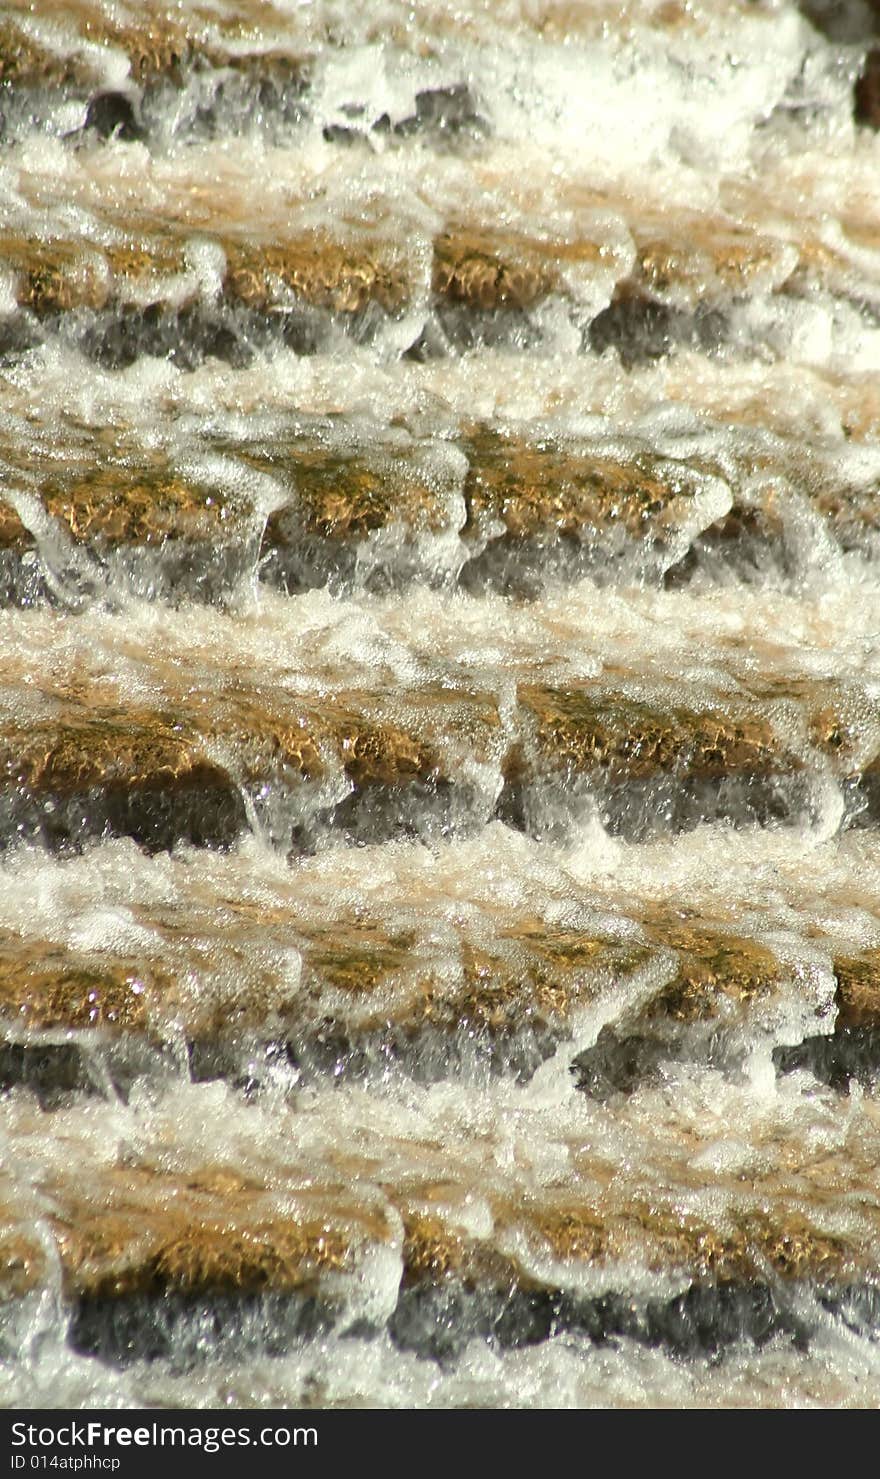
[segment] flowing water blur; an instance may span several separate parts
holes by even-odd
[[[3,1261],[0,1401],[17,1405],[875,1405],[880,1387],[880,1097],[880,566],[880,142],[867,93],[877,6],[768,0],[305,3],[215,0],[165,9],[86,0],[63,7],[9,4],[0,15],[0,952]]]

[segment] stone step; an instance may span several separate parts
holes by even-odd
[[[448,855],[416,857],[375,890],[373,873],[390,867],[374,850],[357,850],[339,860],[325,852],[291,870],[270,855],[244,869],[241,856],[179,853],[161,866],[117,843],[52,867],[46,886],[55,933],[21,909],[12,886],[0,925],[0,1078],[5,1087],[25,1086],[49,1107],[80,1093],[129,1096],[135,1082],[224,1079],[250,1098],[332,1081],[374,1084],[395,1076],[426,1083],[458,1080],[484,1086],[499,1077],[525,1085],[551,1058],[594,1103],[614,1104],[688,1065],[706,1067],[737,1082],[749,1063],[773,1061],[785,1073],[802,1068],[844,1090],[852,1076],[867,1081],[878,1065],[877,946],[864,947],[865,918],[880,919],[880,896],[861,894],[855,919],[850,899],[863,867],[856,833],[850,878],[810,892],[796,875],[777,881],[775,904],[758,910],[749,897],[747,875],[716,880],[699,905],[689,876],[662,887],[676,860],[635,893],[611,879],[577,887],[566,873],[530,888],[527,904],[498,904],[499,888],[509,893],[531,843],[496,828],[493,870],[467,863],[468,848],[480,855],[481,843],[451,845]]]
[[[49,1247],[61,1273],[62,1317],[70,1320],[69,1338],[76,1347],[121,1360],[164,1354],[176,1335],[207,1317],[204,1300],[218,1316],[213,1328],[222,1330],[224,1310],[230,1324],[247,1315],[248,1306],[267,1298],[282,1341],[315,1333],[341,1315],[371,1263],[378,1262],[393,1233],[381,1209],[365,1214],[364,1199],[348,1199],[341,1184],[312,1192],[300,1177],[262,1177],[211,1164],[175,1175],[154,1164],[137,1165],[118,1162],[77,1187],[48,1176],[35,1189],[40,1240],[13,1229],[3,1242],[4,1298],[21,1298],[55,1273],[46,1267]]]
[[[492,809],[493,758],[503,740],[496,701],[491,696],[435,689],[409,694],[334,691],[323,696],[266,688],[238,679],[221,695],[210,687],[163,688],[163,707],[45,699],[43,710],[4,724],[0,741],[6,840],[29,838],[48,847],[77,848],[92,836],[129,835],[150,851],[167,849],[183,839],[197,846],[230,846],[248,825],[264,825],[282,848],[310,849],[328,823],[349,840],[446,832],[479,824]]]
[[[577,318],[613,270],[615,239],[536,239],[515,231],[452,227],[406,247],[413,226],[378,217],[376,226],[338,232],[318,225],[292,235],[289,225],[267,237],[219,232],[221,215],[208,209],[192,213],[191,201],[167,201],[168,220],[157,223],[158,214],[122,217],[101,206],[91,239],[54,238],[50,227],[41,241],[8,232],[0,234],[0,270],[8,279],[17,311],[4,317],[0,349],[9,362],[56,332],[106,369],[121,369],[150,354],[190,371],[211,356],[239,368],[273,345],[306,354],[332,349],[340,334],[424,356],[454,352],[494,340],[515,347],[520,340],[540,338],[540,327],[529,330],[529,319],[544,303],[559,301]],[[175,219],[174,211],[190,210],[191,219]]]
[[[343,40],[326,25],[279,10],[267,15],[245,4],[183,16],[177,8],[157,5],[119,7],[80,4],[59,22],[53,7],[39,4],[5,15],[2,41],[5,136],[17,140],[36,126],[82,146],[106,139],[161,148],[179,141],[198,142],[244,130],[276,142],[293,140],[311,125],[330,143],[342,144],[372,140],[383,148],[416,137],[444,150],[475,148],[490,130],[469,87],[465,63],[451,67],[408,47],[400,29],[387,40],[394,46],[396,66],[412,84],[409,105],[389,86],[389,111],[367,110],[355,94],[340,106],[324,99],[327,42]],[[323,66],[316,64],[320,44],[324,45]]]
[[[266,425],[265,435],[237,440],[200,435],[146,452],[130,434],[73,435],[62,459],[58,446],[22,441],[28,431],[13,424],[1,453],[7,481],[0,534],[9,598],[32,604],[37,590],[48,590],[71,540],[97,560],[91,579],[106,577],[141,594],[213,596],[250,578],[258,560],[261,579],[290,593],[328,584],[334,590],[419,579],[535,596],[551,580],[593,575],[601,580],[657,575],[687,554],[693,537],[730,504],[725,483],[701,467],[615,442],[561,435],[528,441],[513,431],[479,427],[433,438],[375,424],[314,419]],[[49,577],[34,562],[35,541],[44,548]]]
[[[486,1159],[495,1130],[483,1146],[465,1143],[470,1127],[447,1126],[446,1145],[430,1139],[428,1115],[421,1130],[390,1136],[362,1116],[365,1105],[336,1095],[335,1126],[327,1126],[327,1106],[319,1100],[273,1128],[226,1109],[226,1148],[205,1154],[224,1102],[213,1086],[194,1086],[163,1102],[158,1124],[122,1147],[112,1131],[97,1155],[93,1135],[102,1118],[54,1115],[63,1153],[33,1158],[29,1115],[20,1105],[9,1126],[20,1172],[3,1189],[4,1324],[47,1286],[56,1290],[52,1318],[77,1350],[119,1363],[164,1357],[186,1366],[230,1347],[279,1353],[333,1327],[361,1336],[386,1328],[397,1347],[442,1360],[457,1356],[471,1339],[504,1348],[533,1344],[565,1331],[598,1343],[622,1337],[693,1357],[773,1335],[804,1342],[830,1324],[871,1333],[876,1326],[876,1190],[867,1158],[841,1163],[823,1146],[804,1147],[797,1130],[773,1126],[778,1160],[757,1160],[746,1185],[735,1169],[718,1169],[710,1202],[691,1136],[679,1147],[643,1131],[643,1153],[676,1191],[643,1193],[643,1164],[610,1177],[611,1159],[577,1141],[577,1126],[558,1138],[572,1160],[567,1176],[543,1178],[529,1161]],[[840,1109],[824,1109],[825,1134],[839,1134]],[[513,1137],[524,1150],[531,1125],[525,1112]],[[168,1129],[185,1112],[188,1128],[168,1145]]]
[[[134,929],[144,942],[139,951],[73,949],[8,931],[0,935],[0,1078],[6,1087],[22,1083],[49,1105],[72,1092],[128,1092],[135,1079],[189,1073],[200,1079],[225,1078],[254,1093],[275,1076],[294,1084],[324,1077],[371,1078],[394,1067],[420,1080],[507,1073],[524,1081],[568,1039],[584,1010],[595,1012],[611,993],[625,997],[644,988],[642,979],[669,973],[671,956],[652,951],[629,921],[593,920],[591,928],[554,927],[536,917],[510,918],[502,924],[481,914],[455,927],[437,918],[427,933],[413,908],[325,918],[294,892],[293,900],[260,907],[241,897],[204,907],[197,896],[167,908],[134,910]]]
[[[72,685],[53,645],[66,630],[37,612],[21,614],[18,638],[28,670],[26,708],[15,699],[21,664],[11,653],[5,664],[6,693],[0,712],[2,839],[74,851],[98,836],[130,836],[151,853],[185,841],[197,846],[230,847],[245,830],[257,830],[282,851],[308,852],[333,840],[351,844],[412,837],[435,841],[476,831],[495,816],[532,836],[564,842],[596,815],[610,833],[637,842],[721,820],[737,826],[809,822],[837,795],[841,821],[874,826],[878,806],[876,705],[858,686],[824,680],[715,687],[694,682],[690,688],[620,670],[548,685],[526,671],[517,686],[503,669],[483,674],[476,686],[467,670],[440,671],[432,681],[427,662],[420,682],[366,687],[358,671],[320,671],[303,679],[283,664],[254,678],[242,650],[223,648],[224,637],[240,642],[240,619],[215,617],[214,647],[202,661],[180,648],[180,630],[163,619],[142,645],[114,646],[125,616],[104,622],[108,642],[97,657],[73,632],[77,678]],[[49,646],[34,658],[24,653],[38,629]]]
[[[212,358],[242,369],[260,355],[286,348],[301,356],[333,351],[341,335],[421,361],[456,356],[482,346],[516,352],[541,349],[564,320],[584,329],[581,348],[599,356],[612,352],[627,371],[687,350],[706,357],[726,346],[726,358],[777,357],[789,333],[785,311],[772,296],[761,319],[702,300],[693,308],[669,305],[626,276],[621,240],[628,228],[621,221],[603,242],[601,229],[574,241],[467,227],[418,242],[418,254],[409,255],[396,245],[412,224],[384,222],[339,241],[319,226],[292,238],[286,230],[265,241],[218,235],[210,220],[177,225],[157,236],[135,218],[114,223],[112,219],[85,240],[28,240],[9,233],[0,237],[0,272],[11,285],[16,311],[3,317],[0,353],[8,364],[57,335],[105,369],[120,370],[149,355],[190,372]],[[855,317],[880,315],[880,284],[865,280],[854,265],[825,264],[818,249],[794,269],[779,303],[824,296],[832,307],[841,298]],[[120,244],[105,243],[111,231]]]
[[[752,582],[774,578],[774,573],[795,578],[804,568],[824,558],[823,543],[832,535],[835,549],[876,559],[879,533],[876,492],[880,469],[872,448],[852,457],[835,458],[830,446],[799,449],[786,438],[772,439],[762,435],[753,439],[746,436],[726,448],[730,461],[724,466],[732,507],[718,520],[697,535],[684,559],[666,574],[671,585],[685,585],[697,572],[714,579],[732,569]]]
[[[580,803],[587,811],[596,807],[608,831],[638,842],[668,830],[687,829],[705,821],[768,822],[809,812],[804,761],[784,744],[759,706],[695,709],[672,703],[665,708],[605,684],[587,682],[558,688],[524,684],[517,691],[523,719],[520,734],[505,755],[505,788],[498,807],[504,819],[538,837],[563,838]]]
[[[251,579],[258,556],[269,492],[240,465],[209,457],[200,448],[145,447],[121,431],[72,432],[61,447],[42,439],[23,441],[10,429],[0,452],[4,483],[0,501],[0,589],[7,602],[28,606],[43,600],[62,604],[88,600],[101,591],[169,599],[192,598],[214,600]]]
[[[396,570],[436,581],[458,580],[468,590],[500,589],[507,594],[535,596],[551,581],[593,575],[602,580],[655,574],[673,564],[688,547],[694,530],[704,527],[729,499],[724,483],[701,468],[647,453],[643,448],[561,435],[527,439],[511,429],[480,426],[434,440],[375,439],[349,431],[347,444],[315,446],[308,438],[268,440],[243,453],[258,466],[296,484],[296,497],[270,516],[263,542],[263,577],[292,592],[328,579],[336,587],[359,568],[366,582],[393,579]],[[405,543],[390,538],[402,526]]]
[[[803,1068],[836,1088],[847,1089],[853,1080],[869,1088],[873,1087],[880,1069],[880,952],[876,947],[838,955],[834,963],[837,986],[835,1002],[837,1012],[834,1032],[825,1039],[819,1036],[808,1038],[800,1044],[776,1050],[775,1060],[783,1070],[790,1071]]]
[[[347,241],[332,240],[324,229],[315,229],[263,242],[232,237],[221,242],[206,233],[176,224],[153,233],[135,220],[116,226],[117,245],[87,240],[0,238],[0,266],[11,283],[18,311],[3,323],[5,358],[10,359],[58,331],[104,368],[120,369],[147,355],[168,360],[189,371],[211,356],[239,367],[272,342],[308,354],[325,345],[336,331],[370,337],[401,316],[414,290],[411,274],[387,235],[352,230]],[[95,234],[107,236],[107,225]]]
[[[252,16],[230,14],[226,27],[202,23],[165,8],[155,7],[113,11],[101,5],[72,7],[60,21],[52,6],[43,5],[4,16],[3,48],[4,128],[7,137],[18,137],[37,125],[71,140],[114,137],[127,142],[174,134],[184,137],[209,137],[260,110],[267,111],[276,130],[291,130],[304,116],[303,100],[309,84],[309,56],[298,52],[295,36],[278,34],[278,47],[266,47]],[[175,94],[181,103],[177,129],[163,128],[163,112],[169,112]]]
[[[485,168],[472,160],[426,169],[421,153],[410,164],[410,200],[380,190],[355,216],[330,165],[322,191],[327,209],[319,211],[307,188],[267,181],[259,159],[233,159],[226,150],[203,163],[217,178],[212,192],[189,190],[186,170],[171,160],[152,172],[140,204],[132,203],[124,154],[100,167],[86,155],[66,177],[33,161],[19,171],[20,202],[7,208],[0,231],[0,265],[7,292],[0,348],[8,361],[57,334],[103,366],[119,369],[148,354],[190,371],[212,357],[241,368],[261,352],[286,346],[301,355],[333,350],[342,334],[417,361],[460,355],[477,347],[609,352],[629,371],[683,350],[727,362],[784,358],[810,314],[834,337],[836,322],[865,330],[880,318],[879,227],[854,210],[833,237],[821,215],[804,220],[802,199],[780,178],[778,210],[773,215],[744,180],[731,183],[730,209],[697,212],[661,198],[635,201],[621,190],[547,189],[534,201],[493,175],[493,195],[486,199]],[[553,223],[539,233],[533,225],[536,213]]]
[[[19,106],[7,109],[6,134],[16,139],[35,126],[78,142],[95,137],[164,144],[227,134],[246,121],[274,139],[296,137],[296,129],[310,123],[330,143],[369,143],[384,150],[397,141],[426,135],[442,148],[476,147],[491,130],[491,112],[472,95],[510,90],[510,35],[490,13],[455,14],[429,6],[394,6],[380,25],[372,15],[313,12],[307,7],[255,6],[245,1],[185,12],[167,4],[101,4],[79,0],[60,16],[50,0],[6,6],[2,80]],[[616,6],[593,4],[517,15],[516,28],[535,60],[573,44],[583,50],[641,43],[662,77],[664,54],[693,44],[708,17],[666,13],[656,6],[628,6],[624,18]],[[735,3],[725,6],[720,22],[734,45],[747,55],[783,44],[780,66],[791,67],[789,32],[780,37],[777,17],[758,15]],[[350,51],[366,53],[372,87],[357,69],[353,78],[344,66]],[[493,79],[487,53],[499,53],[501,76]],[[866,112],[857,88],[859,117]],[[339,78],[332,69],[340,52]]]
[[[783,1000],[800,1004],[802,1015],[790,1014],[783,1032],[793,1030],[799,1041],[772,1046],[775,1069],[784,1073],[804,1070],[838,1090],[848,1090],[852,1080],[873,1088],[880,1065],[880,953],[875,945],[864,949],[827,935],[820,925],[809,926],[801,959],[791,955],[791,943],[774,946],[765,939],[737,937],[727,924],[687,917],[695,911],[681,910],[681,917],[648,908],[641,919],[643,937],[676,952],[676,967],[668,982],[654,995],[639,1001],[612,1024],[602,1028],[595,1043],[575,1060],[573,1067],[579,1086],[601,1099],[632,1092],[638,1085],[655,1079],[671,1061],[704,1056],[721,1065],[742,1058],[744,1027],[751,1050],[780,1030],[780,1006]],[[821,952],[818,966],[809,953],[818,946]],[[833,997],[828,990],[829,968],[834,984]]]
[[[0,435],[0,599],[17,604],[133,594],[150,598],[224,600],[259,580],[289,594],[327,586],[336,594],[423,582],[534,599],[555,583],[588,577],[600,584],[642,580],[680,589],[698,579],[794,577],[828,545],[872,559],[878,544],[875,488],[880,466],[868,449],[856,449],[844,460],[837,449],[795,447],[781,438],[770,448],[742,435],[714,459],[687,439],[650,452],[642,441],[531,426],[527,436],[518,424],[440,424],[434,433],[366,418],[263,416],[237,436],[218,436],[207,423],[153,425],[149,443],[130,426],[70,426],[62,441],[46,427],[9,418]]]

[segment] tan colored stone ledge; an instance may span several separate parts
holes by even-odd
[[[17,88],[40,87],[87,87],[96,81],[95,73],[82,56],[75,52],[65,55],[43,46],[18,23],[11,14],[0,17],[0,84]],[[22,7],[26,15],[32,7]]]
[[[117,1298],[132,1294],[259,1293],[315,1292],[323,1275],[353,1271],[358,1244],[389,1236],[380,1214],[366,1219],[354,1202],[339,1194],[312,1194],[297,1181],[287,1186],[277,1173],[270,1181],[221,1165],[176,1174],[148,1164],[102,1168],[78,1186],[56,1176],[46,1177],[40,1190],[51,1206],[47,1217],[57,1243],[67,1297]]]
[[[438,298],[476,310],[528,310],[550,295],[567,295],[564,273],[565,267],[590,268],[602,261],[602,244],[588,238],[571,241],[545,241],[514,233],[463,226],[453,226],[435,239],[431,286]]]
[[[856,1268],[869,1269],[871,1260],[781,1196],[763,1208],[733,1207],[714,1221],[616,1195],[595,1202],[547,1193],[513,1202],[490,1194],[495,1225],[491,1237],[473,1238],[448,1214],[401,1189],[385,1188],[387,1212],[344,1192],[328,1167],[315,1167],[308,1186],[299,1174],[246,1172],[225,1163],[170,1171],[148,1161],[95,1168],[77,1181],[51,1172],[41,1178],[39,1192],[60,1260],[67,1299],[123,1299],[131,1295],[318,1294],[325,1279],[354,1274],[365,1251],[397,1241],[392,1208],[402,1216],[401,1276],[404,1287],[460,1281],[473,1290],[549,1291],[576,1284],[583,1273],[605,1271],[614,1289],[617,1269],[636,1263],[662,1278],[704,1281],[847,1283]],[[17,1298],[39,1286],[47,1273],[36,1244],[14,1226],[0,1245],[5,1298]],[[556,1272],[537,1273],[550,1259]],[[510,1251],[524,1239],[524,1257]]]
[[[603,530],[620,524],[633,539],[671,527],[689,512],[701,475],[664,459],[634,456],[629,461],[561,442],[531,444],[519,438],[484,429],[453,443],[468,459],[465,536],[490,520],[501,520],[510,540],[576,539],[587,529]],[[392,523],[436,533],[450,524],[454,478],[441,479],[425,459],[431,449],[415,441],[406,446],[381,442],[350,449],[307,433],[293,438],[275,437],[263,444],[223,442],[222,452],[292,484],[289,501],[269,517],[263,549],[293,547],[304,535],[335,542],[358,542]],[[134,446],[122,456],[97,442],[94,465],[88,466],[88,443],[72,447],[72,468],[56,472],[54,461],[23,457],[20,447],[7,449],[11,468],[21,463],[23,486],[34,488],[47,511],[77,542],[144,545],[170,538],[207,540],[222,536],[248,508],[240,500],[234,505],[224,490],[179,472],[168,454],[145,455]],[[0,544],[31,543],[15,512],[0,500]]]
[[[347,247],[318,231],[287,243],[261,245],[232,239],[223,242],[227,263],[225,290],[228,299],[264,311],[283,306],[286,297],[345,316],[361,312],[373,302],[391,314],[403,309],[412,291],[403,267],[396,267],[387,247]]]
[[[172,1017],[175,1007],[175,987],[172,979],[156,964],[145,970],[141,964],[107,955],[76,952],[46,941],[26,939],[4,931],[0,936],[0,1014],[8,1025],[21,1031],[56,1029],[78,1031],[97,1029],[144,1031],[160,1002],[165,1013]]]
[[[651,454],[634,452],[631,458],[621,458],[563,441],[530,442],[519,436],[484,427],[465,434],[461,444],[470,464],[465,486],[469,527],[477,527],[487,520],[501,520],[510,539],[582,538],[585,531],[619,525],[634,539],[674,526],[677,518],[687,514],[702,483],[701,471]]]
[[[6,1036],[26,1043],[45,1031],[97,1032],[116,1040],[129,1033],[162,1041],[179,1033],[206,1046],[232,1041],[238,1033],[291,1034],[307,1045],[331,1028],[352,1046],[390,1030],[415,1043],[421,1032],[470,1033],[508,1039],[537,1027],[564,1034],[577,1010],[616,990],[650,959],[650,946],[610,935],[550,927],[534,919],[512,920],[499,935],[464,928],[448,937],[442,948],[429,947],[409,918],[343,917],[323,925],[301,907],[257,909],[229,900],[209,911],[191,901],[189,908],[169,912],[144,907],[135,914],[153,940],[138,953],[77,949],[7,931],[0,934],[0,1016]],[[291,971],[292,957],[301,962],[298,972]]]
[[[777,1205],[766,1212],[738,1210],[714,1223],[686,1214],[679,1217],[673,1210],[636,1202],[628,1209],[615,1208],[610,1217],[602,1209],[572,1205],[551,1210],[537,1210],[529,1230],[538,1247],[543,1239],[555,1257],[570,1265],[623,1262],[634,1257],[660,1276],[681,1268],[694,1280],[760,1280],[772,1275],[784,1280],[823,1281],[845,1277],[854,1255],[844,1239],[820,1231],[800,1212]]]
[[[329,1035],[344,1054],[385,1035],[417,1051],[421,1035],[461,1033],[487,1043],[511,1044],[535,1030],[564,1038],[582,1009],[619,999],[624,1037],[685,1030],[703,1023],[747,1022],[752,1010],[795,989],[792,967],[764,944],[700,917],[684,920],[646,903],[616,930],[573,930],[523,915],[501,926],[475,921],[432,942],[432,916],[421,930],[407,911],[340,917],[324,924],[300,904],[262,906],[191,899],[174,910],[139,907],[134,916],[153,941],[138,954],[79,950],[6,932],[0,939],[0,1018],[15,1041],[35,1041],[29,1034],[61,1029],[118,1039],[129,1032],[161,1042],[180,1033],[204,1046],[230,1044],[241,1032],[290,1037],[307,1050]],[[841,1021],[876,1016],[870,997],[870,962],[840,962]],[[644,994],[635,1017],[624,1003],[648,966],[667,983]],[[859,970],[868,973],[868,988],[859,987]]]
[[[179,292],[175,276],[185,269],[186,240],[196,233],[209,237],[223,249],[226,260],[224,291],[226,300],[258,311],[276,313],[297,302],[344,316],[361,313],[373,302],[389,314],[397,314],[411,301],[415,287],[410,271],[388,233],[360,231],[347,242],[319,229],[268,241],[230,234],[208,210],[197,219],[175,218],[173,210],[164,221],[120,219],[106,213],[106,227],[123,238],[115,243],[58,238],[48,241],[6,234],[0,237],[0,262],[17,274],[19,305],[42,317],[81,308],[102,309],[112,303],[139,299],[145,279],[153,281],[156,301],[163,301],[163,277],[169,297]],[[443,233],[435,240],[431,284],[437,299],[475,310],[525,311],[552,294],[569,295],[563,274],[566,266],[584,267],[600,261],[601,248],[592,240],[546,242],[510,234],[471,230],[457,234]]]
[[[837,995],[838,1009],[837,1028],[880,1028],[880,949],[873,948],[850,955],[840,955],[835,958],[834,968],[838,984]]]
[[[801,762],[780,743],[767,720],[756,713],[739,715],[712,708],[702,712],[675,706],[665,707],[630,697],[595,683],[562,689],[522,684],[517,692],[524,714],[533,720],[537,752],[550,767],[584,773],[601,772],[612,778],[646,779],[657,775],[686,773],[711,780],[738,775],[763,775],[801,770]]]
[[[636,242],[637,256],[636,279],[648,292],[696,306],[702,302],[746,296],[757,288],[766,288],[788,276],[797,257],[793,249],[783,240],[746,227],[694,215],[688,218],[686,226],[659,220],[654,224],[630,213],[627,220]]]
[[[162,82],[181,83],[184,73],[194,66],[245,69],[260,74],[294,66],[298,73],[305,65],[300,37],[291,36],[293,51],[266,49],[262,39],[267,27],[272,32],[290,31],[290,17],[271,5],[242,2],[225,13],[203,9],[183,18],[176,6],[151,3],[110,8],[84,0],[66,0],[60,17],[57,4],[36,0],[11,0],[0,43],[0,79],[26,86],[86,86],[99,80],[95,67],[89,65],[89,47],[118,50],[128,59],[130,79],[140,87]],[[70,32],[69,52],[63,56],[41,45],[15,18],[16,11],[22,20],[57,24],[60,18]]]
[[[483,427],[464,431],[449,444],[467,457],[463,538],[470,541],[484,532],[515,544],[573,542],[606,536],[619,528],[634,542],[668,538],[694,517],[707,472],[704,467],[634,452],[618,456],[566,439],[528,441],[512,433]],[[228,456],[267,473],[290,490],[287,502],[268,517],[262,550],[294,551],[302,538],[353,547],[384,527],[400,525],[416,534],[452,528],[462,521],[454,474],[440,474],[429,458],[434,445],[375,440],[347,447],[329,437],[306,432],[256,443],[223,441],[216,446]],[[4,461],[75,541],[101,547],[158,545],[167,539],[210,543],[234,538],[250,512],[248,501],[176,465],[170,454],[107,447],[97,437],[92,458],[88,440],[78,439],[62,472],[58,460],[11,445],[3,450]],[[734,492],[734,509],[696,535],[697,547],[708,540],[716,556],[734,559],[742,543],[750,541],[783,548],[786,527],[770,482],[765,497],[745,505]],[[794,465],[787,468],[796,492],[804,494],[836,533],[846,538],[880,532],[872,491],[828,484]],[[0,498],[0,547],[31,548],[33,541],[16,512]],[[782,469],[767,465],[768,480]]]
[[[647,919],[644,925],[646,935],[652,941],[675,952],[678,964],[674,977],[649,1003],[641,1019],[645,1025],[662,1020],[685,1024],[713,1020],[732,1007],[745,1020],[753,1003],[777,994],[790,980],[791,972],[768,947],[753,939],[715,929],[699,920],[685,921],[662,915]]]

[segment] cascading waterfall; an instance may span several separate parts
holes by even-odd
[[[0,10],[0,1398],[4,1405],[861,1405],[878,1400],[880,1312],[880,660],[880,14],[875,1],[694,0],[694,4],[547,0],[128,3],[37,3]]]

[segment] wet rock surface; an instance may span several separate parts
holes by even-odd
[[[735,1],[487,7],[183,4],[8,5],[0,24],[0,1398],[5,1405],[857,1405],[877,1391],[880,1011],[880,670],[877,663],[880,295],[876,15],[867,0],[760,7]]]

